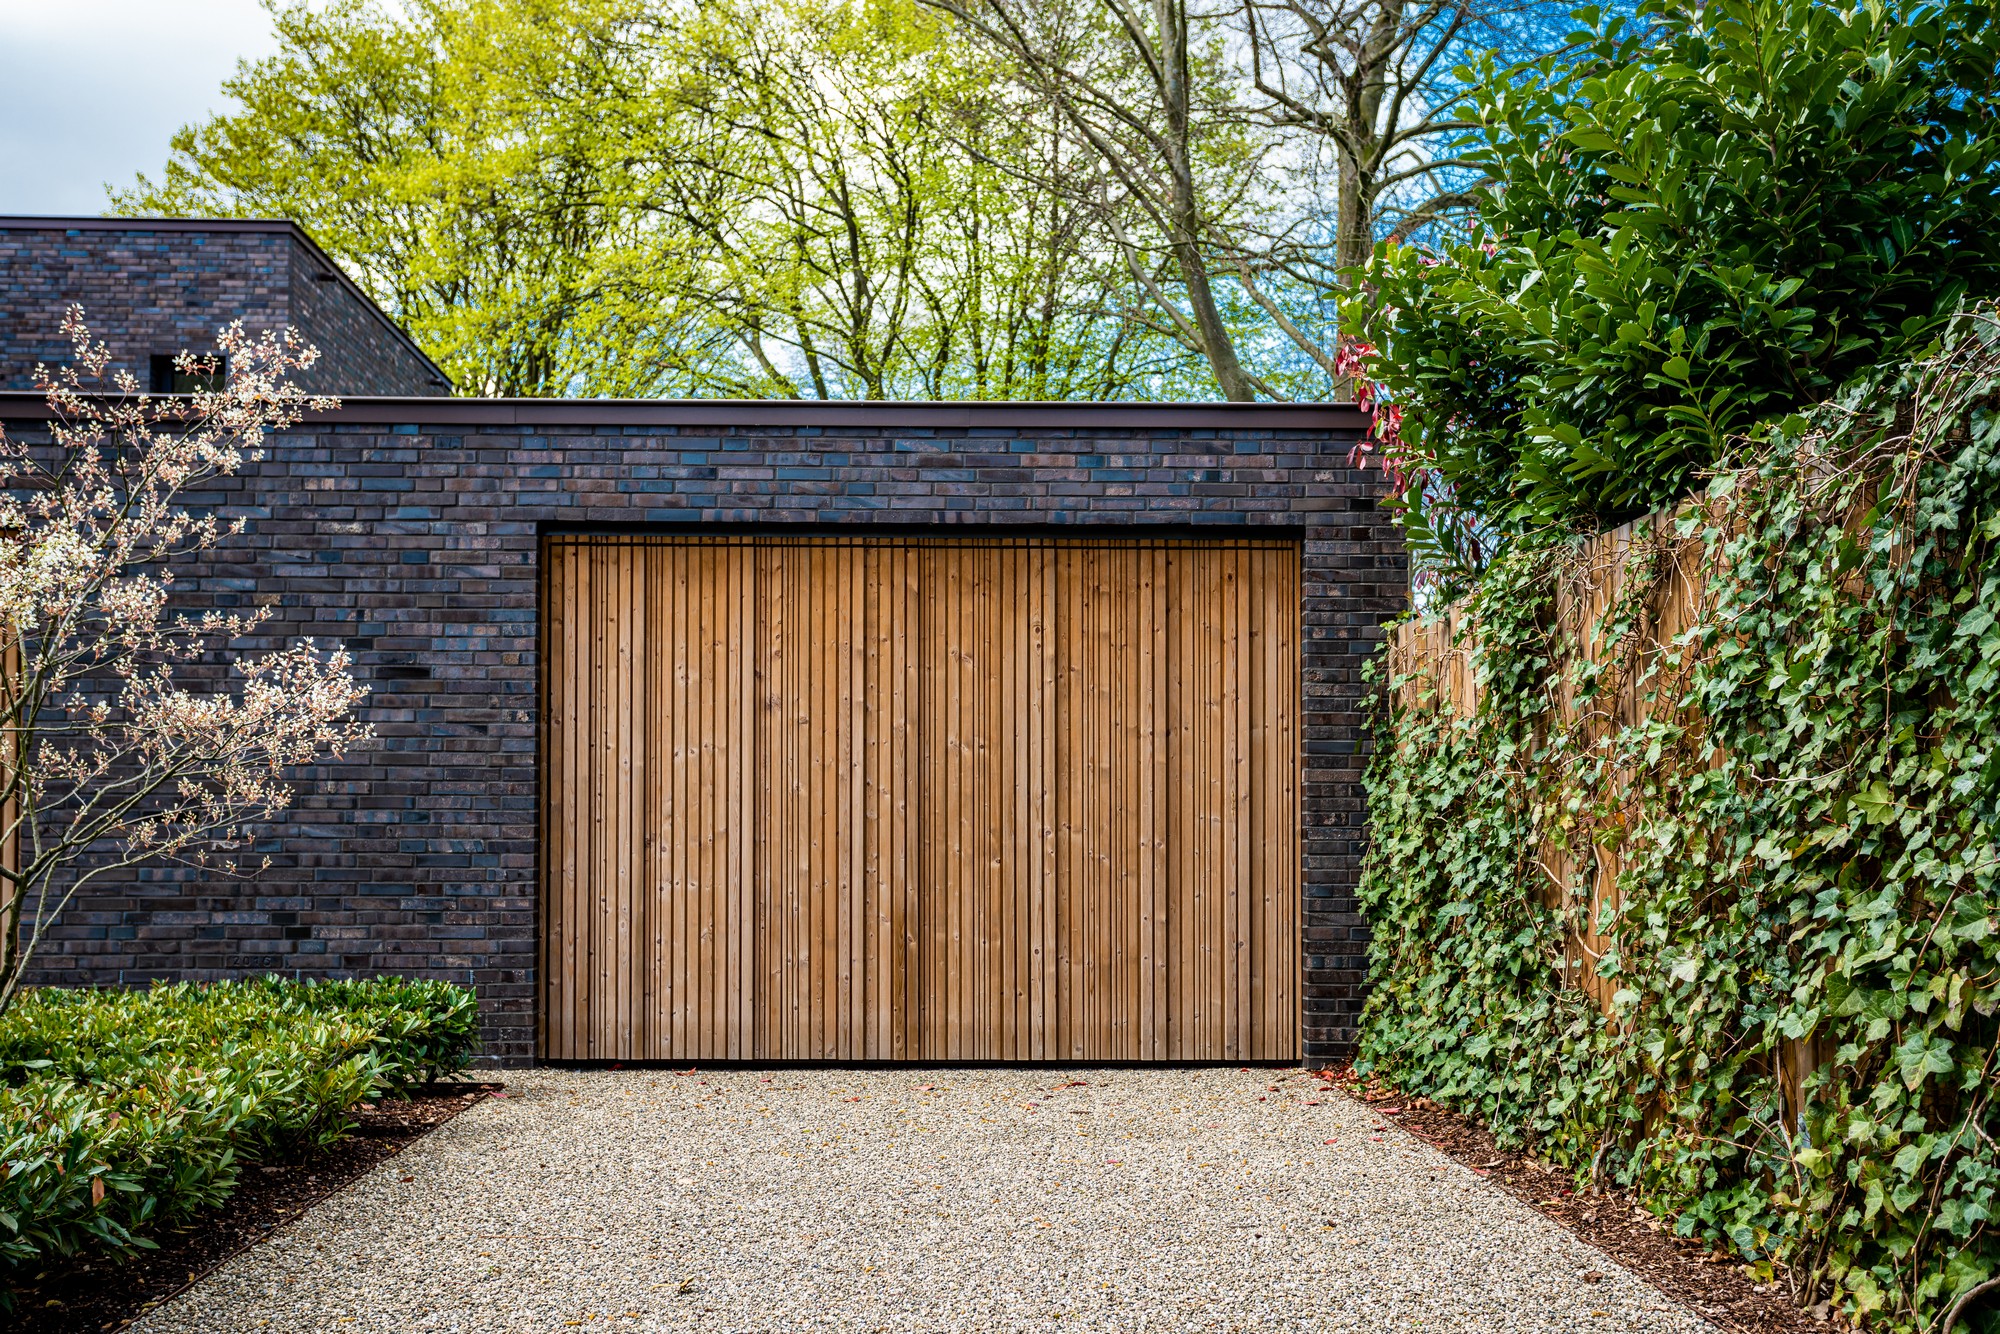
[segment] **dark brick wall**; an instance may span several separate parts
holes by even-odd
[[[539,535],[553,524],[1248,526],[1299,533],[1304,551],[1305,1036],[1309,1057],[1331,1057],[1353,1040],[1366,937],[1353,895],[1362,846],[1365,689],[1359,669],[1405,594],[1404,556],[1375,501],[1382,480],[1344,463],[1360,420],[1352,411],[1269,407],[1117,408],[446,402],[435,407],[353,402],[338,417],[275,441],[267,460],[211,499],[251,516],[249,530],[184,585],[194,602],[272,606],[269,645],[307,635],[353,648],[381,741],[372,752],[300,777],[298,807],[263,840],[273,865],[245,885],[174,868],[96,892],[72,909],[42,976],[61,983],[129,983],[155,976],[215,977],[274,969],[340,974],[403,971],[477,982],[486,1000],[488,1053],[507,1063],[532,1059],[536,994],[536,740]]]
[[[330,394],[428,396],[450,393],[450,384],[435,367],[412,351],[405,335],[348,282],[317,248],[295,243],[291,248],[289,321],[323,354],[319,363],[299,380],[303,387]]]
[[[132,371],[147,388],[152,355],[213,351],[218,326],[239,317],[254,334],[292,324],[321,350],[320,362],[298,382],[323,393],[431,396],[450,392],[443,377],[296,227],[282,222],[72,219],[0,219],[0,390],[30,390],[37,361],[53,367],[73,359],[58,327],[67,304],[81,303],[96,339],[107,343],[116,365]]]
[[[290,288],[289,241],[280,233],[199,233],[81,230],[0,226],[0,389],[30,390],[37,361],[55,367],[73,359],[59,328],[64,308],[73,301],[82,304],[95,337],[108,344],[116,366],[132,371],[145,387],[151,354],[212,350],[221,312],[236,312],[253,328],[278,327],[286,322]]]

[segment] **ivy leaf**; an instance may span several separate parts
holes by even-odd
[[[1942,1037],[1934,1038],[1925,1032],[1912,1033],[1896,1051],[1895,1057],[1898,1070],[1905,1087],[1914,1092],[1930,1075],[1949,1073],[1954,1067],[1953,1043]]]
[[[1970,1247],[1958,1251],[1945,1266],[1945,1297],[1957,1297],[1992,1276],[1994,1269],[1993,1260]]]
[[[1868,821],[1874,824],[1886,824],[1895,818],[1898,808],[1893,790],[1884,782],[1878,779],[1853,796],[1853,803],[1861,810]]]

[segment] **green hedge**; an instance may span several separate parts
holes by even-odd
[[[295,982],[271,978],[236,983],[160,985],[143,992],[42,989],[25,993],[0,1019],[0,1284],[52,1261],[95,1249],[116,1253],[152,1246],[146,1234],[224,1201],[247,1164],[293,1156],[332,1143],[349,1128],[346,1111],[363,1100],[464,1069],[477,1045],[478,1008],[472,991],[449,984],[384,978],[367,982]]]
[[[1402,413],[1403,468],[1447,489],[1489,538],[1583,518],[1615,523],[1683,497],[1746,430],[1815,404],[1873,366],[1921,355],[1961,302],[2000,294],[2000,6],[1988,0],[1647,0],[1576,11],[1591,28],[1563,51],[1515,69],[1480,60],[1460,108],[1476,128],[1451,153],[1499,184],[1481,194],[1476,228],[1437,247],[1383,244],[1346,312],[1350,333],[1382,349],[1368,369]]]
[[[1521,539],[1493,564],[1468,603],[1485,687],[1477,716],[1460,720],[1431,697],[1405,698],[1388,721],[1369,781],[1371,844],[1360,895],[1374,929],[1361,1061],[1406,1089],[1484,1117],[1498,1133],[1578,1172],[1624,1183],[1679,1227],[1795,1282],[1802,1299],[1828,1299],[1869,1328],[1938,1331],[1953,1306],[2000,1270],[2000,727],[2000,315],[1989,309],[1961,319],[1942,352],[1774,431],[1688,508],[1665,541],[1634,540],[1622,592],[1593,628],[1605,651],[1587,660],[1555,613],[1556,591],[1589,557],[1557,534]],[[1652,647],[1643,612],[1670,559],[1699,577],[1704,590],[1688,633]],[[1609,983],[1609,1016],[1568,982],[1565,941],[1587,926],[1610,939],[1594,970]],[[1588,730],[1563,722],[1557,700],[1603,719],[1626,690],[1651,701],[1650,718]],[[1802,1046],[1819,1053],[1799,1107],[1788,1105],[1781,1072]],[[1607,853],[1617,869],[1617,901],[1593,909],[1592,880]],[[1959,1331],[2000,1329],[1990,1295]]]

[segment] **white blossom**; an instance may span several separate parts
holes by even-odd
[[[286,772],[344,754],[373,735],[354,715],[367,691],[354,680],[348,655],[307,641],[256,656],[232,655],[229,646],[258,630],[269,610],[176,609],[172,567],[244,528],[184,506],[181,496],[262,457],[264,437],[336,402],[308,396],[284,377],[314,364],[318,354],[290,329],[253,338],[236,321],[217,335],[228,378],[222,388],[168,399],[142,394],[129,372],[108,376],[109,350],[91,339],[80,308],[71,305],[62,323],[74,360],[58,371],[36,370],[54,418],[48,443],[0,438],[0,764],[0,826],[16,853],[0,862],[0,1011],[4,1011],[53,920],[89,882],[156,858],[205,861],[244,843],[247,826],[273,817],[293,800]],[[220,654],[234,679],[220,689],[186,689],[175,669]],[[176,363],[185,373],[213,373],[217,360],[183,354]]]

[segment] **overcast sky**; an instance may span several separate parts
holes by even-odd
[[[164,163],[174,130],[226,105],[219,87],[241,58],[262,56],[274,48],[268,17],[255,0],[0,0],[0,186],[0,214],[98,214],[106,208],[105,184],[128,185],[141,170],[157,178]]]

